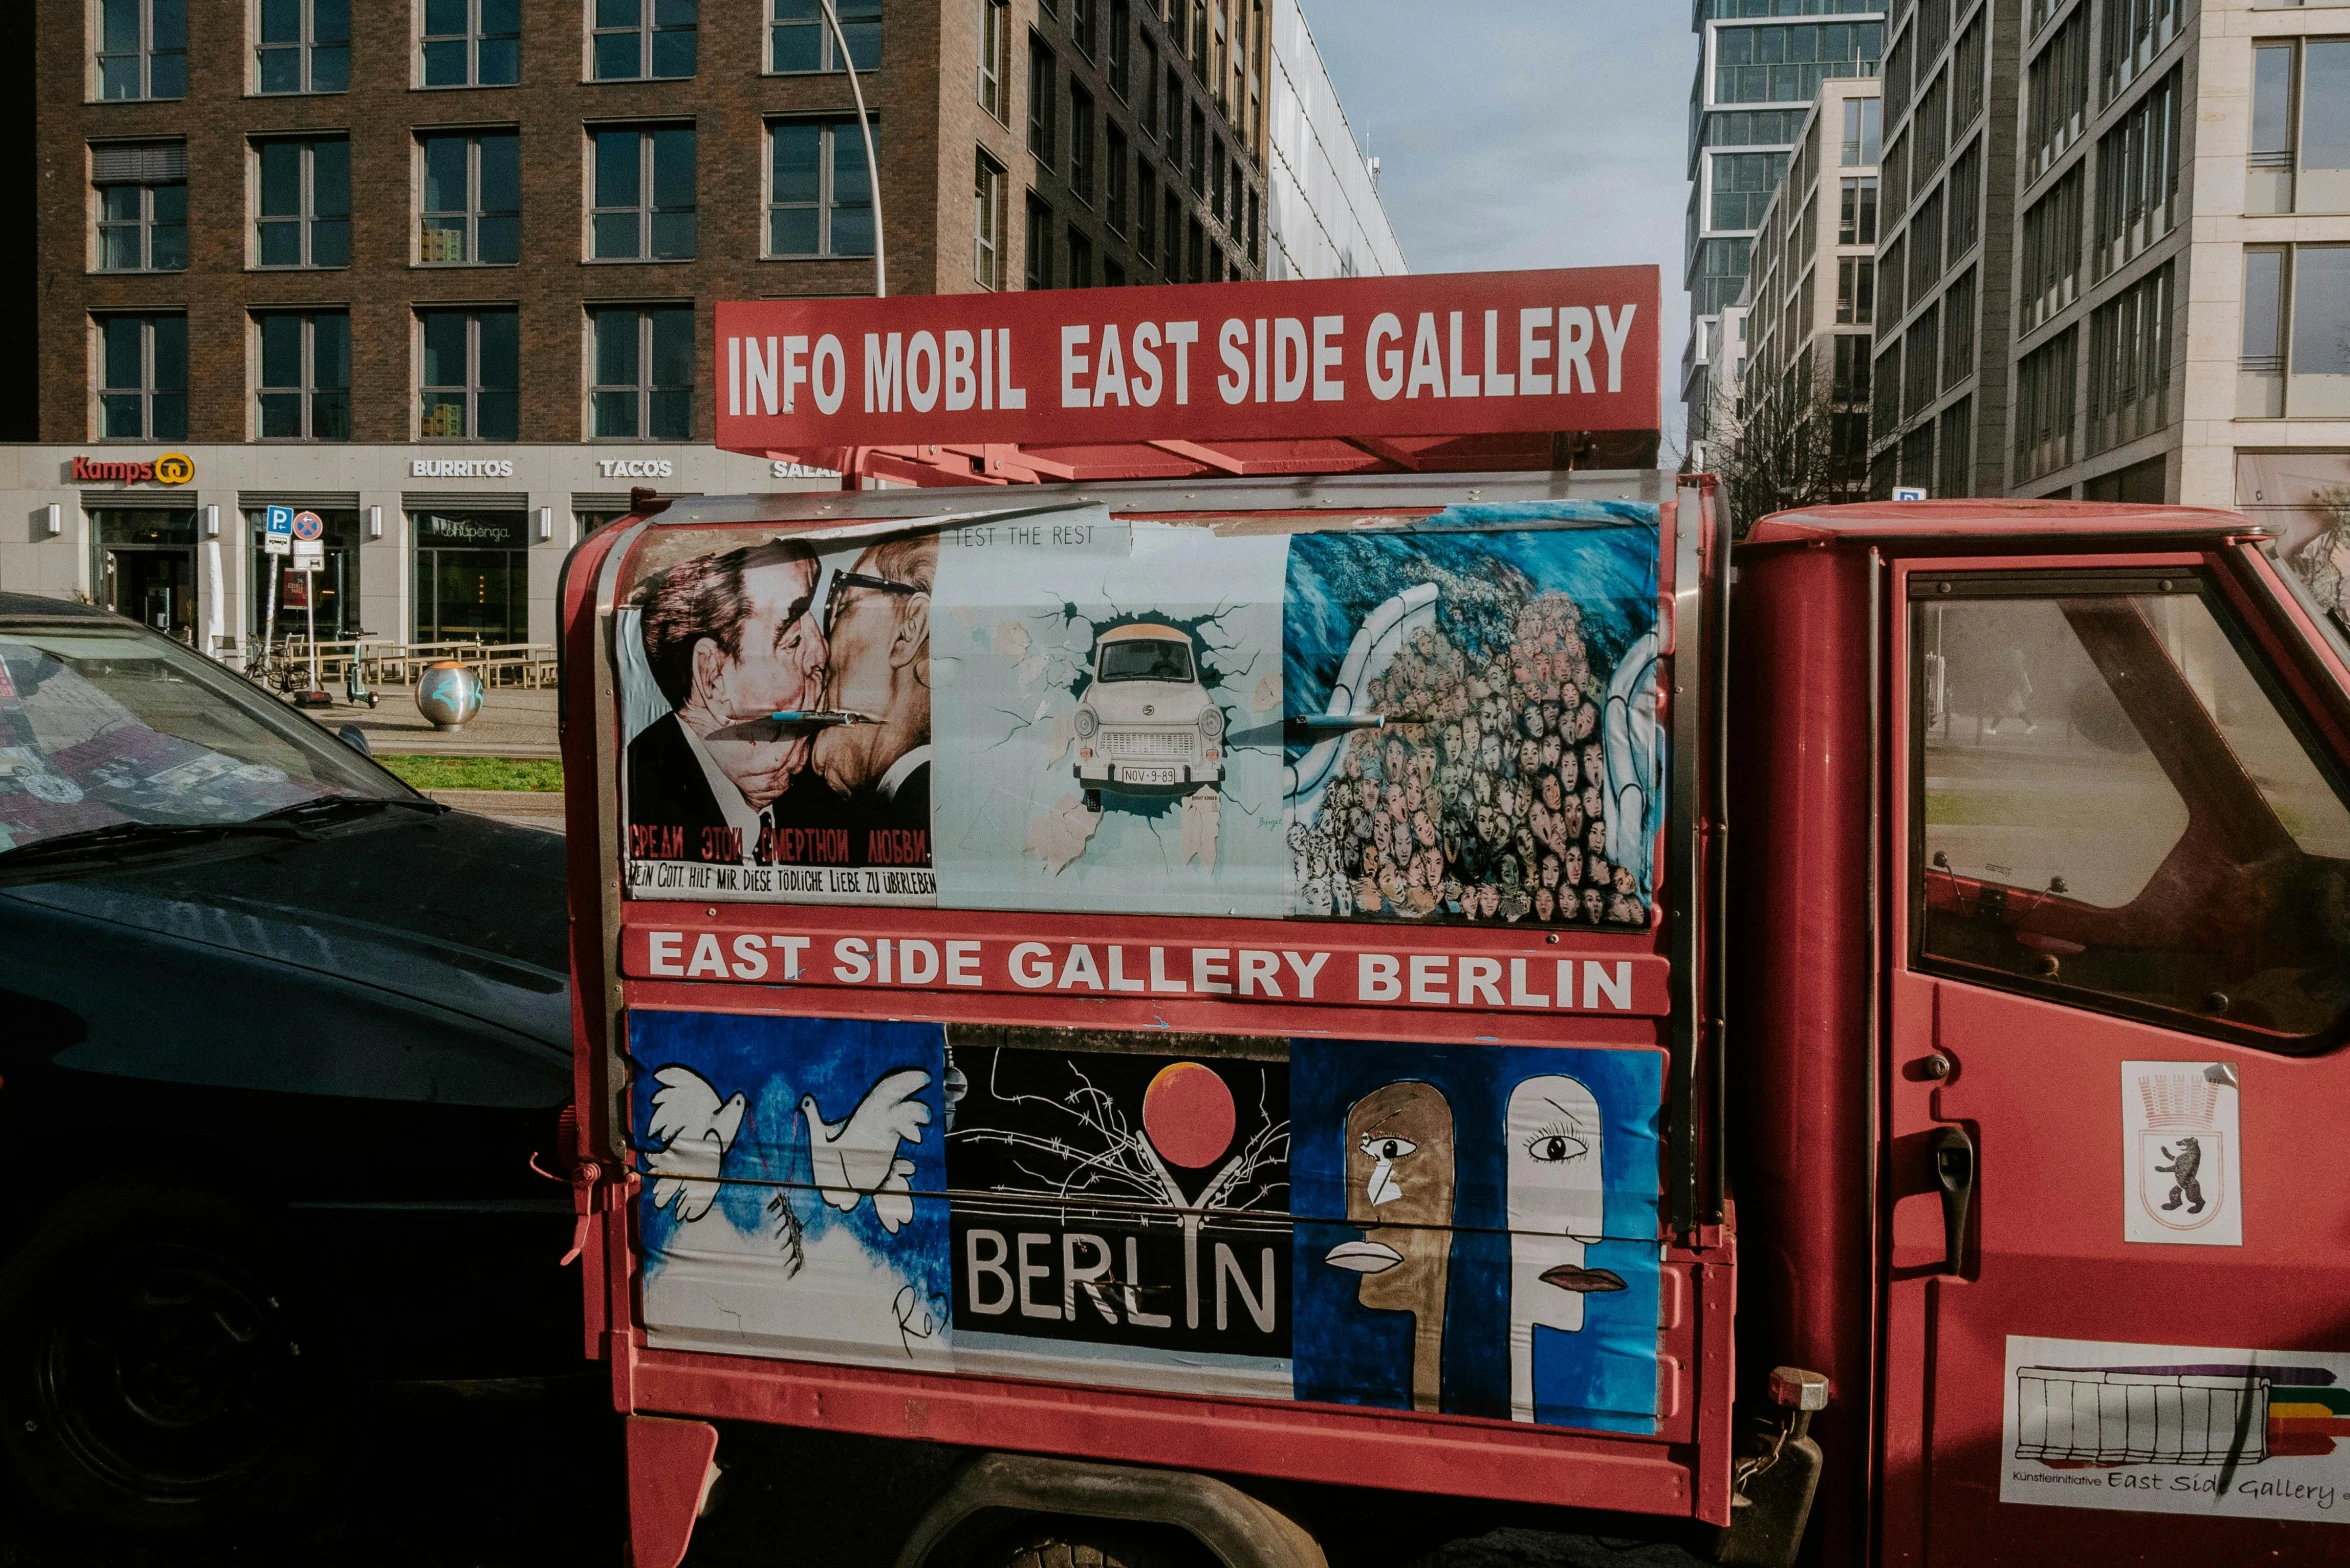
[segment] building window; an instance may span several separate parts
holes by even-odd
[[[349,89],[349,0],[259,0],[255,87],[262,94],[328,93]]]
[[[1247,197],[1247,227],[1246,242],[1251,265],[1261,265],[1260,198],[1258,193],[1252,189]]]
[[[974,0],[980,12],[980,42],[977,83],[978,100],[982,108],[1000,122],[1007,122],[1005,83],[1009,9],[993,0]]]
[[[1186,239],[1187,255],[1185,267],[1185,280],[1195,283],[1208,281],[1208,247],[1203,227],[1199,219],[1195,217],[1188,220],[1186,226]]]
[[[2162,429],[2166,423],[2171,357],[2172,267],[2166,263],[2095,311],[2091,316],[2086,453],[2093,455]]]
[[[1939,418],[1939,461],[1937,494],[1944,497],[1959,497],[1971,494],[1971,398],[1961,400],[1945,410]]]
[[[519,81],[520,0],[425,0],[421,40],[421,85],[428,87],[450,87],[516,85]]]
[[[1839,226],[1837,243],[1841,245],[1873,245],[1876,241],[1878,182],[1875,177],[1845,177],[1840,182]]]
[[[691,126],[597,129],[592,133],[593,168],[592,255],[594,259],[692,259],[696,246],[696,130]]]
[[[1107,131],[1107,189],[1105,201],[1105,217],[1110,230],[1120,234],[1126,233],[1128,221],[1130,151],[1125,132],[1113,125]]]
[[[1882,50],[1883,24],[1877,22],[1723,28],[1714,31],[1713,102],[1723,104],[1787,102],[1807,103],[1815,97],[1822,80],[1870,75]]]
[[[1868,325],[1873,323],[1875,268],[1873,261],[1866,257],[1846,257],[1837,260],[1838,289],[1835,322],[1839,325]]]
[[[1987,25],[1984,13],[1978,13],[1953,50],[1951,72],[1951,130],[1954,137],[1965,132],[1985,107],[1987,92],[1986,53]]]
[[[1190,139],[1187,151],[1189,184],[1194,195],[1202,196],[1206,195],[1206,167],[1208,160],[1208,149],[1204,111],[1196,105],[1190,109]]]
[[[186,317],[179,314],[105,316],[96,321],[100,365],[98,436],[103,439],[185,440],[188,432],[188,367]]]
[[[519,260],[519,190],[518,133],[504,132],[426,136],[419,139],[422,185],[418,261],[425,264],[513,264]]]
[[[2106,276],[2172,230],[2178,218],[2179,152],[2181,73],[2176,69],[2141,97],[2119,125],[2100,139],[2098,151],[2097,229],[2094,262],[2097,277]]]
[[[1058,96],[1057,65],[1050,47],[1038,36],[1031,34],[1029,48],[1029,78],[1028,151],[1046,168],[1054,167],[1058,138]]]
[[[838,45],[824,16],[822,0],[771,0],[770,71],[777,73],[839,72],[844,69]],[[835,11],[849,50],[848,63],[860,72],[878,69],[881,55],[882,0],[834,0]],[[994,14],[983,17],[983,29],[994,35],[996,46],[1000,49],[1003,9],[986,0],[981,0],[983,10]],[[985,73],[991,58],[983,46],[982,69]]]
[[[1954,159],[1948,183],[1947,252],[1953,264],[1975,246],[1980,236],[1980,220],[1983,202],[1982,185],[1982,141],[1978,138]]]
[[[2019,361],[2016,374],[2017,404],[2015,450],[2016,481],[2020,483],[2063,468],[2071,462],[2076,389],[2077,328],[2069,328]]]
[[[1030,290],[1050,289],[1053,285],[1053,217],[1050,207],[1032,194],[1027,201],[1024,241],[1025,265],[1024,287]]]
[[[1877,98],[1845,100],[1843,108],[1843,130],[1839,161],[1843,167],[1875,166],[1878,162],[1882,104]]]
[[[1097,0],[1073,0],[1071,15],[1071,35],[1076,47],[1089,60],[1097,59],[1099,50]]]
[[[2089,10],[2077,8],[2028,67],[2026,90],[2028,101],[2025,170],[2027,183],[2043,174],[2082,135],[2089,104]]]
[[[974,211],[974,278],[980,288],[992,291],[1003,288],[1003,200],[1006,172],[982,151],[975,156]]]
[[[1209,75],[1208,40],[1208,13],[1211,0],[1190,0],[1190,24],[1189,59],[1194,72],[1204,78]]]
[[[2104,6],[2105,36],[2101,59],[2101,102],[2111,104],[2145,69],[2176,35],[2179,16],[2179,0],[2107,0]]]
[[[1181,117],[1184,100],[1182,81],[1179,67],[1171,62],[1164,72],[1164,93],[1160,100],[1159,135],[1168,145],[1168,155],[1171,162],[1180,162]]]
[[[1160,243],[1160,269],[1166,281],[1172,284],[1183,281],[1180,249],[1182,232],[1182,212],[1181,199],[1171,181],[1163,198]]]
[[[2281,418],[2285,409],[2285,286],[2289,252],[2288,248],[2247,248],[2244,254],[2243,317],[2240,349],[2237,417],[2242,418]]]
[[[1942,275],[1943,251],[1943,192],[1937,187],[1919,206],[1910,223],[1908,238],[1909,261],[1908,296],[1913,302],[1923,300]]]
[[[1935,481],[1934,464],[1935,424],[1929,420],[1905,434],[1900,444],[1901,481],[1905,484],[1929,488]]]
[[[2082,218],[2083,168],[2076,164],[2053,189],[2024,214],[2019,295],[2021,330],[2028,332],[2075,299],[2082,256]]]
[[[1230,227],[1227,206],[1228,176],[1228,160],[1221,149],[1212,149],[1210,161],[1211,176],[1208,203],[1209,214]]]
[[[430,310],[418,312],[421,348],[419,436],[424,439],[514,440],[518,438],[519,348],[516,309]]]
[[[91,148],[92,179],[98,202],[96,268],[105,271],[177,271],[186,268],[186,199],[184,142],[99,145]]]
[[[1078,288],[1091,287],[1095,284],[1094,249],[1092,238],[1072,224],[1067,231],[1068,256],[1069,262],[1067,286]]]
[[[1913,154],[1916,177],[1921,182],[1928,179],[1939,165],[1947,146],[1947,77],[1938,74],[1932,83],[1920,96],[1911,120],[1915,150]]]
[[[2255,213],[2350,211],[2350,38],[2265,42],[2255,48],[2253,123],[2248,175],[2247,211]]]
[[[349,142],[343,137],[258,142],[254,147],[257,174],[256,256],[259,267],[316,268],[347,266],[350,259],[350,209]]]
[[[1720,231],[1750,231],[1756,229],[1787,167],[1789,154],[1763,152],[1712,154],[1708,229]]]
[[[1876,358],[1870,379],[1872,402],[1872,420],[1875,431],[1887,436],[1893,434],[1900,421],[1900,403],[1902,363],[1902,348],[1898,340]]]
[[[1073,87],[1070,96],[1069,182],[1078,199],[1089,206],[1094,204],[1096,196],[1096,123],[1095,102],[1091,94],[1081,87]]]
[[[1833,338],[1831,399],[1834,404],[1845,406],[1866,406],[1870,395],[1870,339],[1864,335],[1845,334]]]
[[[1135,207],[1134,243],[1140,272],[1147,274],[1153,268],[1156,252],[1158,188],[1155,175],[1149,165],[1138,160],[1138,174]]]
[[[108,101],[177,99],[185,97],[185,0],[99,0],[97,52],[98,97]]]
[[[771,159],[768,255],[776,257],[854,257],[874,254],[873,200],[862,132],[854,119],[780,121],[770,126]],[[877,150],[881,129],[877,121],[872,125]]]
[[[1935,401],[1939,389],[1939,305],[1929,305],[1920,314],[1907,332],[1906,379],[1904,390],[1904,418],[1914,418]]]
[[[2245,308],[2239,383],[2239,417],[2350,417],[2350,245],[2308,245],[2290,248],[2248,248],[2245,254]]]
[[[1952,284],[1944,300],[1943,387],[1947,389],[1957,386],[1975,372],[1977,273],[1971,268]]]
[[[342,441],[350,439],[350,331],[347,311],[305,314],[273,312],[256,315],[257,357],[256,434],[263,439],[300,439]]]
[[[1133,31],[1128,0],[1110,0],[1108,14],[1107,59],[1106,76],[1112,91],[1123,101],[1130,97],[1131,36]]]
[[[1896,238],[1879,253],[1877,263],[1878,302],[1881,308],[1880,313],[1888,324],[1897,323],[1905,312],[1903,287],[1906,250],[1906,235]]]
[[[696,73],[698,42],[698,0],[593,0],[592,55],[594,80],[602,81],[693,77]]]
[[[590,435],[598,439],[684,440],[690,438],[694,350],[694,309],[689,305],[651,307],[602,308],[589,311],[593,376],[590,397]]]

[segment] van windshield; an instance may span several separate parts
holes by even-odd
[[[86,628],[0,627],[0,851],[118,823],[199,826],[242,822],[325,796],[414,799],[398,782],[219,667],[169,641],[126,626]]]
[[[1107,683],[1145,681],[1189,683],[1196,679],[1190,648],[1186,642],[1139,638],[1108,643],[1103,646],[1098,661],[1098,680]]]

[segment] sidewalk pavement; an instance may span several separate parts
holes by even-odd
[[[352,706],[338,697],[334,707],[311,711],[330,731],[355,723],[365,734],[374,753],[538,759],[558,757],[555,689],[489,688],[478,716],[456,732],[438,732],[418,711],[412,686],[383,686],[379,707]]]

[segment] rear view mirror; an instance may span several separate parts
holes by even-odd
[[[337,736],[344,743],[363,756],[372,756],[371,748],[366,734],[362,728],[355,724],[345,724],[338,729]]]

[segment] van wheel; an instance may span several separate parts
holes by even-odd
[[[266,1234],[231,1205],[205,1195],[142,1187],[80,1193],[50,1212],[0,1273],[0,1449],[26,1493],[62,1514],[144,1533],[207,1535],[291,1512],[313,1491],[329,1449],[322,1347],[307,1340],[281,1281],[285,1272]]]
[[[1083,807],[1088,813],[1099,815],[1102,810],[1102,791],[1094,789],[1088,789],[1083,792]]]
[[[1044,1535],[1033,1532],[1012,1535],[1010,1549],[987,1559],[992,1568],[1221,1568],[1216,1559],[1185,1531],[1166,1525],[1133,1525],[1102,1521],[1072,1520]]]

